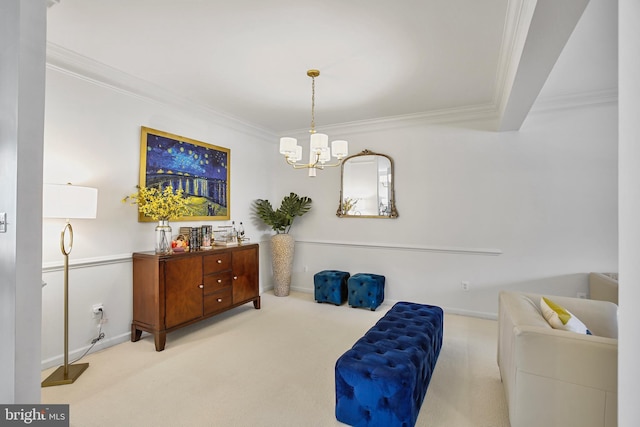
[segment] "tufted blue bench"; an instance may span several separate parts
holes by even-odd
[[[347,298],[347,283],[350,273],[337,270],[325,270],[319,272],[314,275],[314,298],[318,303],[325,302],[329,302],[340,306]]]
[[[368,273],[358,273],[348,278],[348,302],[351,307],[363,307],[368,308],[373,311],[384,301],[385,276]]]
[[[423,401],[442,345],[443,335],[443,312],[440,307],[407,302],[398,302],[346,352],[337,361],[335,367],[336,405],[335,411],[337,420],[352,426],[365,427],[413,427]]]

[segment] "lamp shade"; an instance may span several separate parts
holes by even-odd
[[[313,133],[310,137],[310,146],[312,151],[317,151],[315,150],[323,149],[328,147],[328,135],[319,133]]]
[[[43,217],[48,218],[81,219],[92,219],[96,218],[97,212],[97,198],[98,190],[95,188],[76,186],[69,184],[45,184],[43,188]]]
[[[286,155],[291,156],[295,155],[296,151],[297,141],[295,138],[288,137],[284,137],[280,139],[280,153]]]
[[[329,149],[327,148],[325,148],[320,151],[320,155],[318,159],[321,163],[324,163],[329,161],[331,157],[331,154]]]
[[[348,142],[344,140],[336,140],[332,142],[332,146],[333,156],[338,158],[340,159],[347,156],[348,154]]]

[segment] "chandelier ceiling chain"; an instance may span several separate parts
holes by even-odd
[[[312,92],[311,113],[311,126],[310,133],[312,134],[316,133],[315,128],[315,77],[319,75],[319,71],[317,75],[311,71],[316,71],[314,70],[309,70],[307,74],[312,78]]]
[[[285,161],[295,169],[309,169],[309,176],[316,176],[316,169],[322,169],[326,166],[331,167],[339,166],[348,154],[348,142],[343,140],[336,140],[332,142],[330,150],[328,143],[328,135],[315,132],[315,78],[320,75],[320,71],[315,69],[309,69],[306,74],[312,79],[311,113],[310,148],[309,163],[305,164],[298,163],[302,158],[302,147],[297,144],[297,138],[283,137],[280,140],[280,153],[285,156]],[[327,163],[331,158],[332,155],[337,158],[337,163],[331,164]]]

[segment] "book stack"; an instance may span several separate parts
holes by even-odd
[[[189,236],[190,248],[191,251],[199,251],[202,243],[201,240],[202,240],[201,235],[201,227],[191,227]]]
[[[203,225],[199,227],[180,227],[180,233],[187,242],[190,251],[194,251],[207,250],[213,248],[213,226],[209,225]]]

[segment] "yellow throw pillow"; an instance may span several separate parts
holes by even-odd
[[[556,303],[545,297],[542,297],[540,303],[542,314],[552,328],[590,335],[592,334],[587,327],[574,315],[563,307]]]

